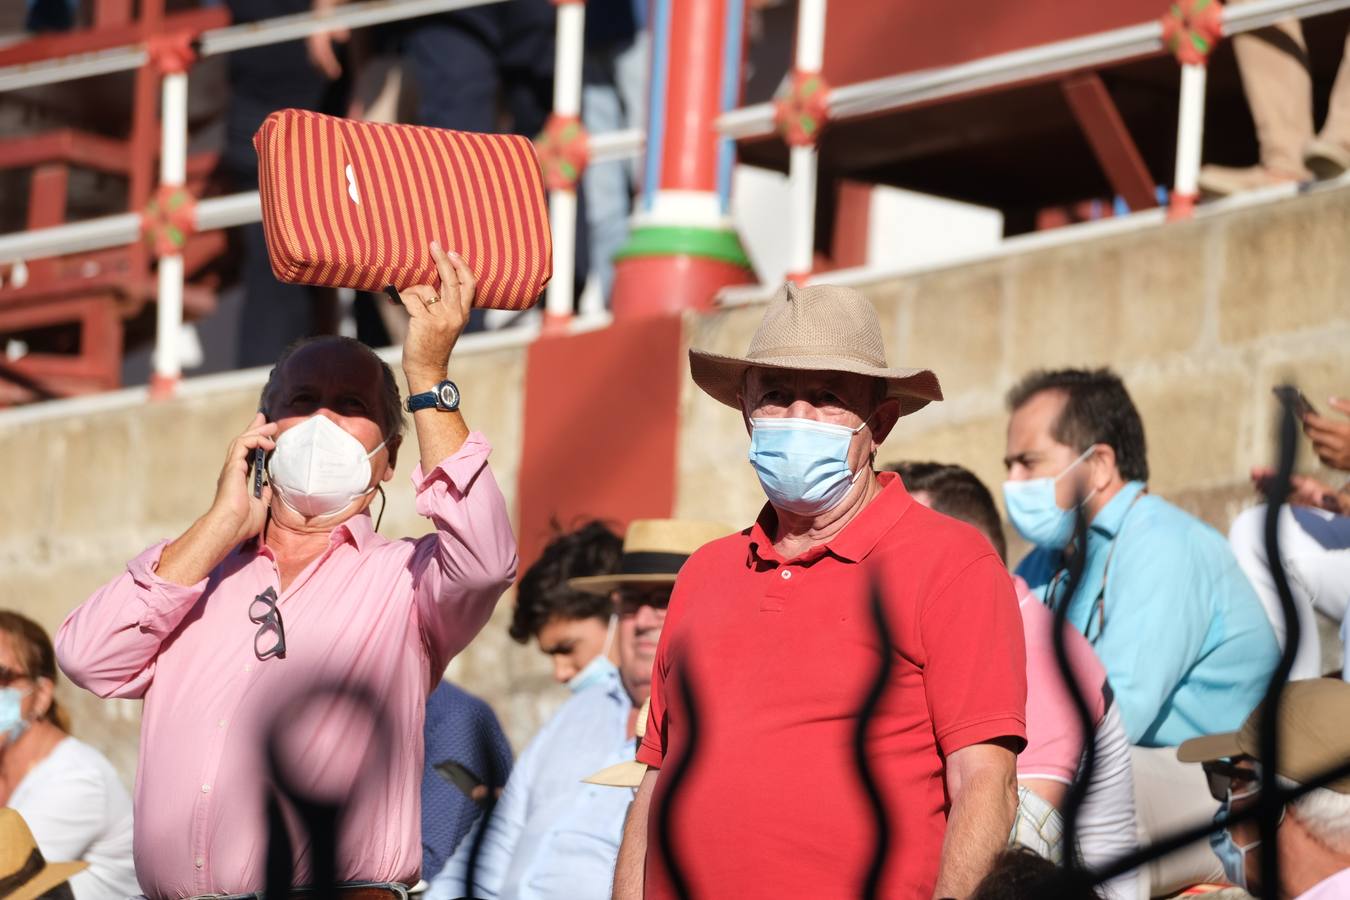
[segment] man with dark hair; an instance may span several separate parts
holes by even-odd
[[[1037,546],[1015,570],[1051,608],[1067,603],[1067,619],[1091,641],[1107,672],[1134,752],[1136,791],[1141,821],[1151,833],[1213,816],[1214,807],[1195,771],[1181,770],[1167,749],[1195,736],[1235,729],[1261,698],[1280,654],[1269,621],[1222,535],[1199,520],[1147,491],[1147,464],[1142,421],[1120,379],[1109,370],[1033,372],[1010,392],[1004,496],[1009,518],[1023,537]],[[1152,873],[1154,891],[1218,872],[1202,849],[1169,856]],[[1065,585],[1069,564],[1076,554],[1084,555],[1081,578],[1070,596]],[[1075,542],[1075,511],[1080,509],[1087,523],[1085,546]]]
[[[516,572],[516,548],[504,499],[488,465],[489,442],[466,425],[448,368],[477,288],[466,263],[431,244],[441,284],[408,286],[401,297],[412,318],[402,354],[420,461],[412,473],[417,509],[434,527],[424,537],[390,540],[375,532],[368,509],[377,486],[393,477],[402,440],[398,393],[390,390],[393,375],[369,347],[328,337],[301,344],[283,357],[264,392],[264,410],[230,443],[210,508],[180,536],[148,548],[67,617],[56,639],[57,658],[70,680],[102,697],[144,699],[134,813],[134,854],[139,887],[152,899],[255,893],[264,887],[271,780],[262,747],[276,734],[277,756],[302,795],[348,798],[333,866],[336,880],[368,897],[402,897],[422,867],[418,783],[423,771],[425,701],[448,663],[481,629]],[[305,834],[292,834],[294,884],[304,886],[325,874],[311,867],[316,854]],[[266,486],[252,469],[265,453]]]
[[[1015,579],[1027,652],[1027,745],[1017,758],[1019,805],[1013,840],[1057,862],[1062,858],[1060,809],[1084,758],[1085,742],[1063,672],[1057,666],[1053,644],[1054,617],[1020,577]],[[1102,866],[1136,849],[1136,821],[1129,745],[1103,667],[1085,638],[1072,629],[1066,629],[1065,640],[1073,678],[1092,716],[1095,765],[1080,812],[1076,838],[1078,850],[1088,866]],[[990,540],[1006,563],[1006,547],[1000,515],[990,492],[974,473],[960,466],[933,462],[902,462],[885,467],[898,473],[915,501],[943,514],[974,526]],[[1108,900],[1138,900],[1138,872],[1128,872],[1103,887]]]
[[[527,569],[520,583],[509,634],[517,643],[526,644],[532,638],[537,639],[540,651],[552,659],[555,680],[568,686],[574,693],[589,685],[600,683],[617,662],[614,608],[608,597],[575,589],[567,583],[574,578],[609,575],[617,571],[622,551],[622,540],[604,523],[594,519],[575,531],[560,534],[547,545],[539,559]]]

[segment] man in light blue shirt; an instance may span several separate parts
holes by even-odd
[[[729,528],[708,523],[637,519],[628,527],[618,574],[570,579],[569,587],[613,597],[618,615],[619,669],[606,671],[603,679],[572,696],[531,742],[519,758],[486,826],[473,875],[471,897],[491,900],[609,900],[614,869],[632,790],[582,782],[598,771],[634,759],[637,712],[650,694],[651,670],[673,583],[683,560],[703,544],[731,532]],[[461,841],[455,853],[429,887],[425,900],[449,900],[469,895],[469,870],[479,832],[477,828]]]
[[[1202,773],[1180,768],[1170,752],[1137,749],[1171,747],[1196,736],[1235,730],[1260,701],[1278,661],[1279,649],[1270,621],[1222,535],[1194,517],[1147,491],[1148,470],[1143,425],[1119,377],[1107,370],[1030,373],[1010,394],[1004,494],[1008,515],[1019,532],[1036,546],[1016,570],[1051,607],[1068,602],[1067,619],[1088,637],[1105,667],[1129,737],[1137,747],[1134,757],[1137,804],[1143,827],[1157,836],[1197,822],[1214,813]],[[1212,856],[1199,848],[1192,861],[1200,868],[1187,871],[1186,854],[1178,854],[1152,872],[1154,889],[1216,873]],[[1083,575],[1070,598],[1063,581],[1073,553],[1074,505],[1079,501],[1089,521]]]

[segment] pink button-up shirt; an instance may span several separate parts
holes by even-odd
[[[282,593],[272,551],[252,540],[238,547],[203,581],[191,586],[172,585],[155,575],[163,543],[146,550],[67,618],[55,640],[59,662],[72,681],[101,697],[144,698],[135,801],[135,863],[140,886],[153,899],[251,891],[265,886],[267,770],[263,741],[269,724],[285,710],[281,747],[292,777],[303,789],[343,792],[356,781],[340,840],[338,877],[344,881],[416,881],[421,861],[419,785],[422,776],[424,700],[449,661],[486,623],[498,598],[514,577],[517,557],[504,499],[486,463],[490,445],[477,432],[425,478],[419,465],[413,476],[417,511],[435,523],[436,531],[419,539],[387,540],[373,531],[368,513],[356,516],[333,529],[328,546]],[[248,619],[251,601],[269,586],[278,591],[286,642],[286,658],[256,659],[254,641],[259,626]],[[368,712],[330,694],[312,694],[317,684],[358,686],[377,699],[385,722],[378,735]],[[297,884],[309,880],[309,846],[295,834]]]

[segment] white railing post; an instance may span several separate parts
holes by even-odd
[[[1182,64],[1181,69],[1180,96],[1173,194],[1169,209],[1169,218],[1188,218],[1193,211],[1198,197],[1198,175],[1200,169],[1206,95],[1207,70],[1205,64]]]
[[[825,87],[821,78],[826,20],[826,0],[802,0],[799,4],[792,92],[798,108],[792,111],[784,110],[783,116],[813,117],[802,109],[812,98],[801,95],[813,78],[820,93],[814,104],[819,110],[813,125],[802,135],[801,122],[795,123],[798,128],[787,127],[785,134],[789,144],[789,191],[791,207],[788,278],[802,283],[813,269],[819,128],[824,125]]]
[[[158,261],[158,284],[156,338],[151,394],[158,398],[171,396],[181,376],[180,350],[179,346],[183,317],[184,264],[181,252],[162,255]],[[162,78],[160,187],[182,187],[186,184],[187,118],[187,72],[168,72]]]
[[[555,325],[565,324],[572,316],[574,297],[577,209],[576,180],[581,176],[578,169],[568,183],[553,183],[549,200],[549,208],[553,242],[553,273],[546,293],[545,318]],[[585,0],[562,0],[557,3],[556,46],[553,114],[549,123],[579,120],[581,109],[582,77],[582,60],[584,48]]]

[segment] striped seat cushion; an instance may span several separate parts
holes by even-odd
[[[263,222],[272,269],[280,281],[376,291],[391,284],[398,288],[439,283],[428,245],[434,240],[462,256],[479,283],[474,306],[520,310],[536,302],[552,272],[551,236],[539,164],[531,142],[520,136],[469,133],[415,126],[360,122],[292,109],[272,112],[255,135]]]

